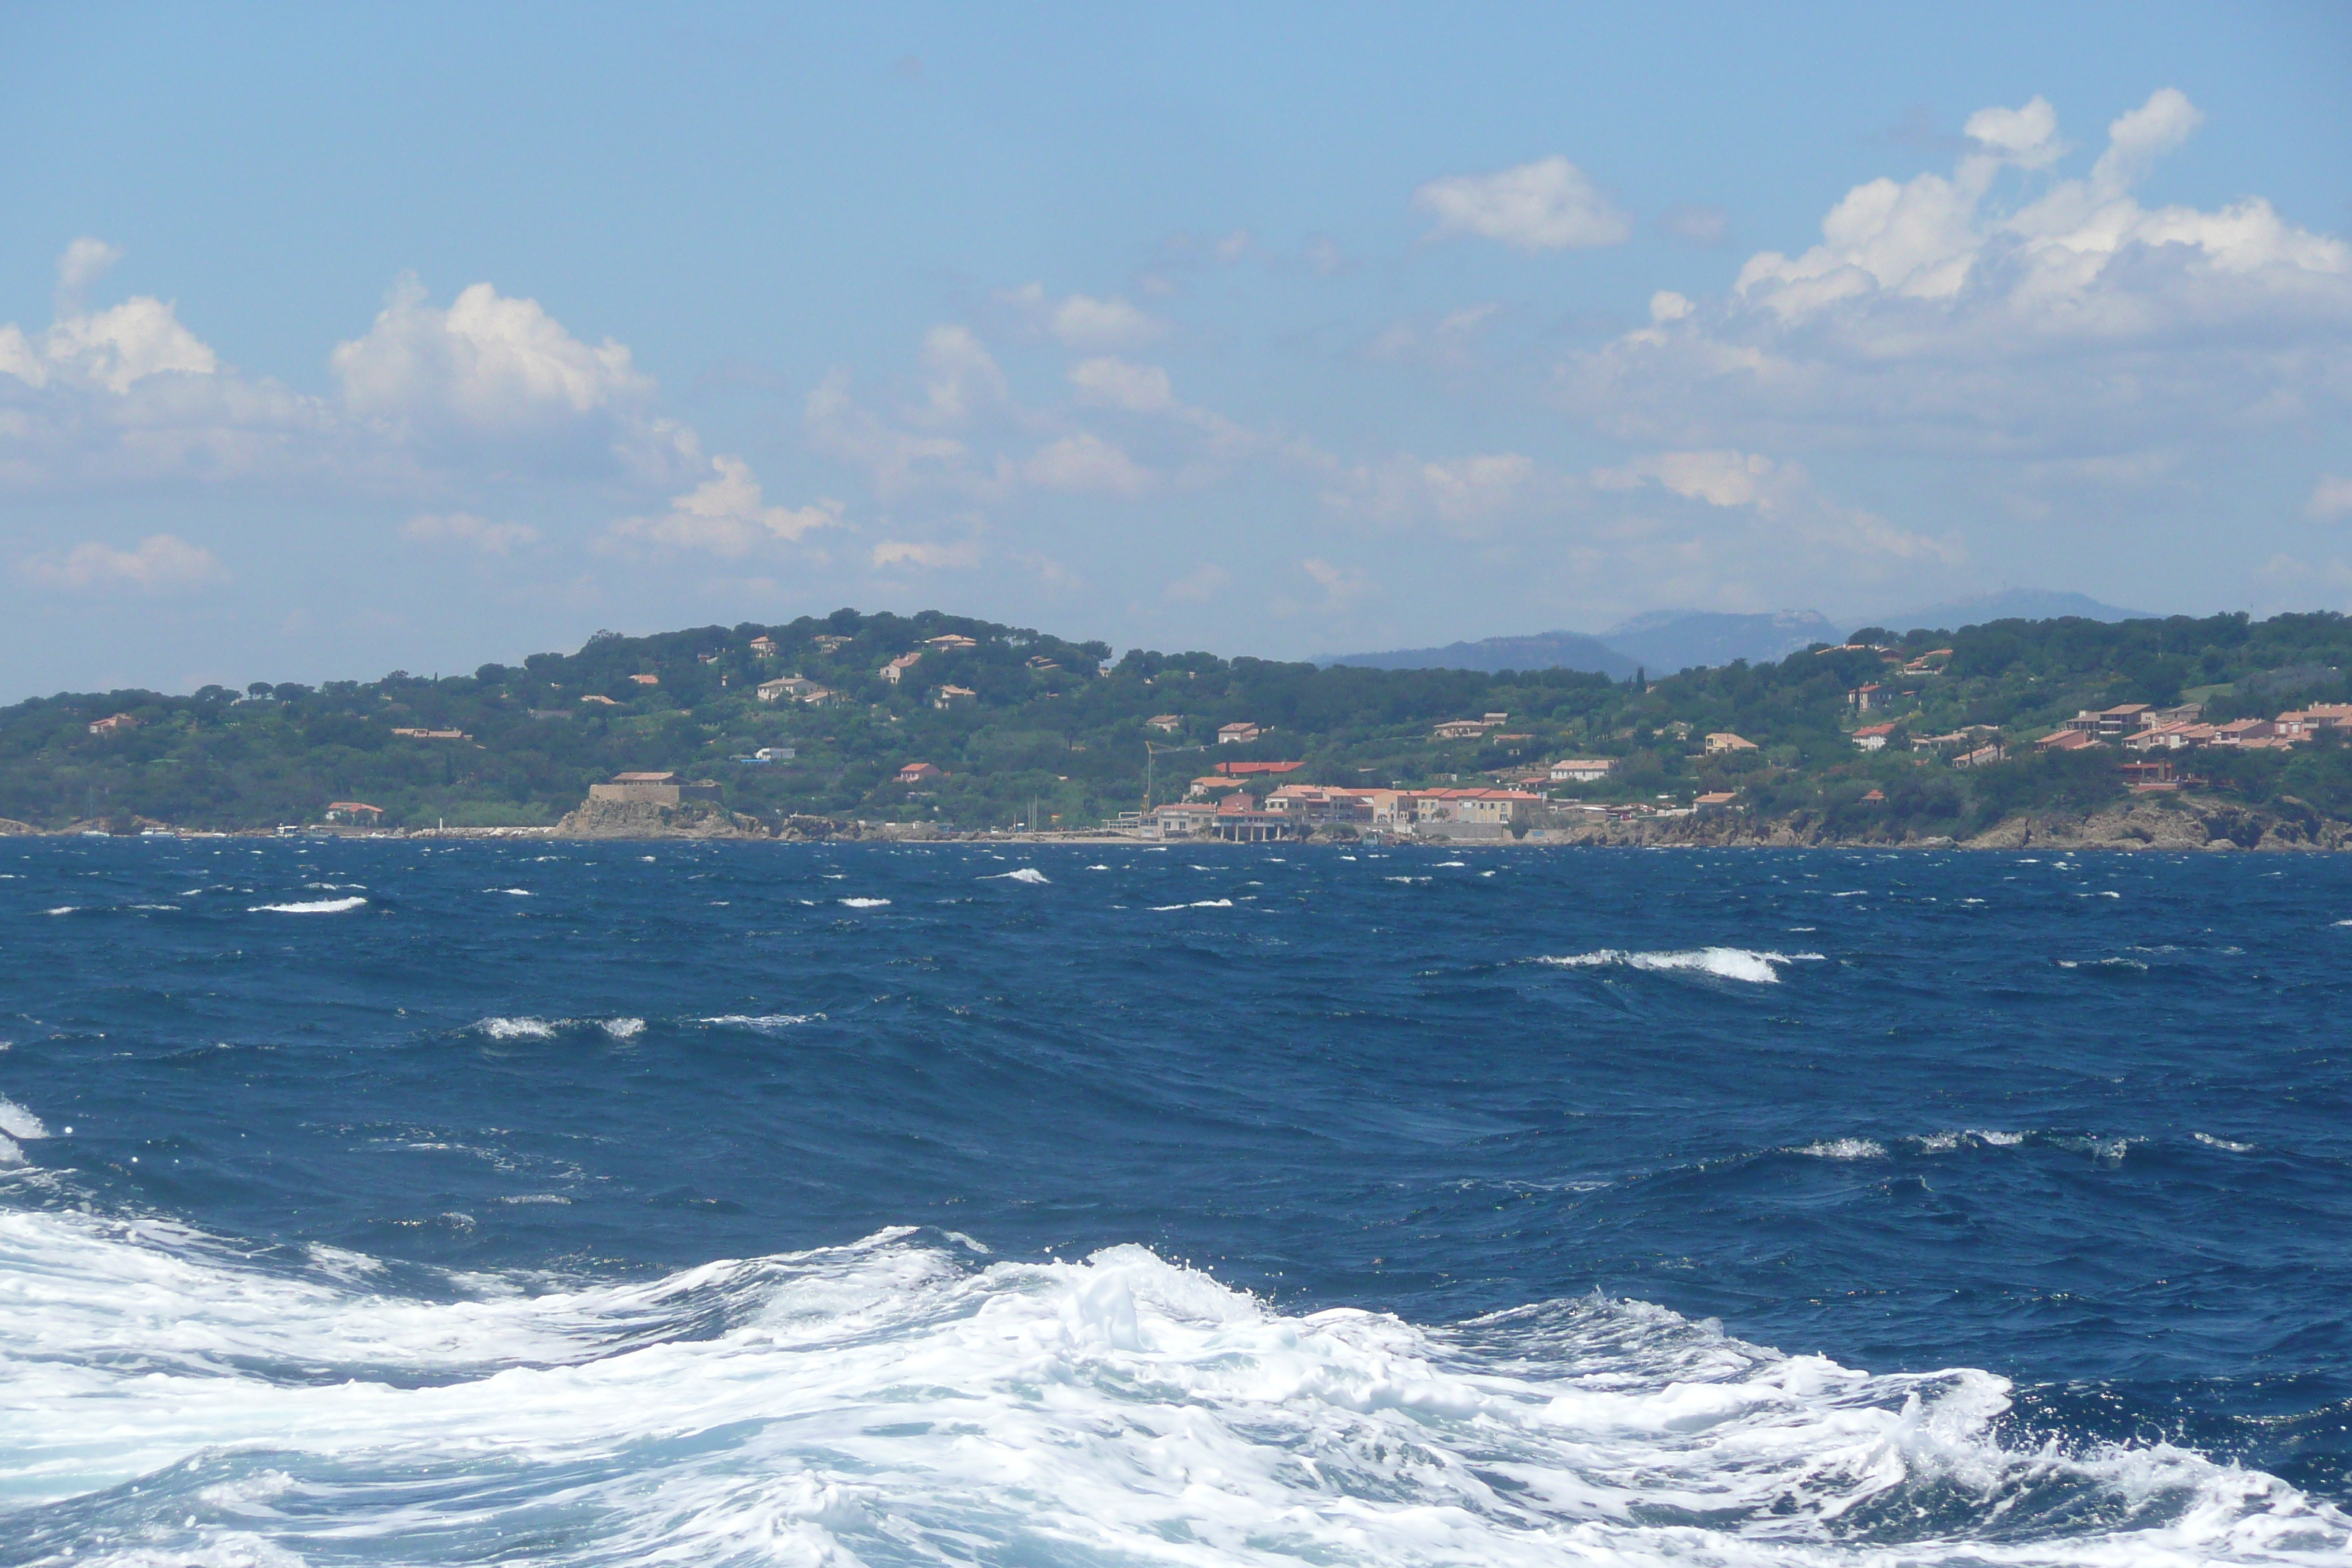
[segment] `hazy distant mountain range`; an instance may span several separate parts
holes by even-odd
[[[1555,668],[1593,671],[1625,679],[1642,669],[1658,675],[1696,666],[1719,667],[1743,658],[1752,662],[1774,661],[1814,643],[1840,643],[1851,629],[1874,625],[1899,633],[1914,628],[1953,629],[2005,618],[2052,619],[2069,616],[2107,622],[2148,618],[2147,613],[2106,605],[2081,594],[2032,589],[2011,589],[1849,624],[1833,622],[1815,610],[1795,610],[1750,615],[1666,610],[1638,616],[1595,636],[1566,631],[1495,637],[1439,647],[1325,657],[1320,664],[1391,669],[1443,668],[1490,672]]]

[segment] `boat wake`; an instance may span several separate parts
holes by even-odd
[[[0,1212],[0,1492],[6,1563],[1459,1563],[1873,1562],[1999,1563],[2343,1561],[2352,1521],[2273,1479],[2173,1448],[2004,1445],[2008,1384],[1979,1370],[1879,1376],[1740,1342],[1654,1306],[1589,1296],[1436,1329],[1354,1309],[1292,1315],[1136,1246],[1047,1263],[997,1261],[970,1237],[898,1228],[842,1247],[702,1266],[646,1282],[555,1284],[542,1277],[436,1274],[319,1248],[303,1264],[270,1266],[186,1227],[58,1212]]]

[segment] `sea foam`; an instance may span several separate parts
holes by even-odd
[[[1597,967],[1618,966],[1654,972],[1695,972],[1751,984],[1777,984],[1780,978],[1776,966],[1798,963],[1823,962],[1822,954],[1808,952],[1786,953],[1723,947],[1709,947],[1690,951],[1639,952],[1608,949],[1584,954],[1540,957],[1535,962],[1569,967]]]
[[[369,900],[360,895],[344,898],[286,902],[248,907],[248,912],[273,912],[293,914],[310,914],[345,912],[368,904]]]
[[[0,1425],[0,1484],[21,1561],[141,1562],[298,1562],[329,1540],[337,1560],[505,1558],[526,1540],[537,1563],[667,1562],[1413,1564],[1990,1563],[2334,1562],[2352,1544],[2352,1521],[2261,1472],[2217,1466],[2177,1447],[2007,1449],[2000,1443],[2007,1383],[1972,1369],[1873,1376],[1815,1356],[1783,1356],[1649,1305],[1587,1296],[1433,1329],[1354,1308],[1293,1315],[1134,1246],[1069,1262],[996,1262],[901,1229],[840,1248],[706,1265],[646,1282],[533,1289],[529,1282],[450,1275],[436,1300],[390,1293],[361,1268],[263,1269],[186,1228],[43,1211],[0,1215],[13,1308],[0,1321],[9,1421]]]

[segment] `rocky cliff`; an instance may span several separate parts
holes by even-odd
[[[1762,819],[1741,813],[1644,821],[1580,823],[1539,831],[1529,837],[1544,843],[1803,847],[1836,845],[2008,849],[2039,847],[2055,849],[2259,850],[2335,850],[2352,847],[2352,826],[2287,796],[2277,808],[2252,808],[2210,799],[2174,796],[2160,805],[2143,797],[2092,813],[2042,813],[2010,817],[1961,842],[1894,830],[1881,834],[1839,835],[1815,818]]]

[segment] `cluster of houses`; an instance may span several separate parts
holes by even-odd
[[[1213,837],[1243,843],[1302,838],[1318,828],[1336,825],[1399,834],[1433,826],[1499,832],[1528,824],[1546,797],[1525,790],[1495,788],[1358,788],[1292,784],[1279,784],[1258,802],[1246,792],[1241,779],[1250,773],[1289,772],[1303,764],[1293,763],[1227,764],[1230,771],[1192,780],[1186,797],[1138,815],[1137,826],[1161,837]]]
[[[761,702],[774,703],[788,700],[814,707],[844,700],[843,694],[799,673],[761,681],[754,690]],[[974,638],[959,634],[945,634],[923,640],[921,647],[893,658],[878,668],[877,674],[887,684],[900,686],[928,653],[948,653],[975,650],[980,646]],[[950,683],[933,689],[930,700],[933,707],[944,710],[977,702],[977,690]],[[780,649],[772,638],[763,635],[751,640],[750,648],[762,658],[776,657]],[[830,654],[851,639],[844,637],[824,634],[813,639],[821,650]],[[1054,661],[1039,657],[1028,661],[1033,669],[1049,670],[1060,668]]]
[[[2215,724],[2201,723],[2201,708],[2195,703],[2164,710],[2145,704],[2124,704],[2099,710],[2084,710],[2036,744],[2044,750],[2071,750],[2111,742],[2135,752],[2170,752],[2213,747],[2252,750],[2286,748],[2306,743],[2321,731],[2340,731],[2352,735],[2352,704],[2320,704],[2281,712],[2273,720],[2243,719]]]

